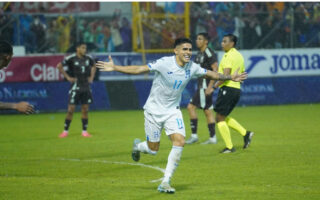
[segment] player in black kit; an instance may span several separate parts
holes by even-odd
[[[215,119],[212,112],[213,106],[212,95],[214,90],[213,86],[216,81],[208,79],[202,78],[198,78],[198,88],[196,92],[187,107],[188,109],[190,120],[190,124],[192,133],[190,138],[186,142],[186,144],[190,144],[194,143],[198,141],[197,128],[198,123],[198,119],[196,111],[196,108],[200,108],[204,111],[207,121],[210,137],[207,141],[206,141],[201,144],[213,144],[217,143],[215,132]],[[196,44],[200,51],[198,52],[196,57],[195,62],[200,64],[202,68],[212,70],[218,72],[218,66],[217,57],[213,50],[208,47],[208,43],[209,39],[207,33],[199,33],[197,36]]]
[[[81,104],[82,120],[82,129],[83,127],[82,136],[85,137],[91,137],[91,135],[87,132],[89,104],[92,103],[92,96],[90,87],[90,83],[93,82],[96,69],[94,59],[87,55],[86,56],[86,51],[87,47],[85,43],[81,42],[76,45],[76,53],[69,56],[65,58],[62,62],[57,65],[58,69],[71,84],[71,88],[69,91],[69,98],[68,109],[67,114],[65,120],[64,131],[58,136],[62,138],[68,136],[68,131],[75,109],[76,105]],[[64,70],[67,69],[67,71]]]

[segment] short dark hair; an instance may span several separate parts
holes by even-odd
[[[192,41],[188,38],[178,38],[175,40],[174,47],[175,48],[179,45],[185,43],[190,43],[192,46]]]
[[[237,36],[234,35],[230,33],[229,34],[225,34],[224,37],[229,37],[229,38],[233,43],[234,41],[234,48],[236,46],[238,38],[237,40]]]
[[[202,36],[206,39],[205,40],[209,41],[209,36],[207,32],[200,32],[202,33],[198,33],[197,36]]]
[[[75,44],[75,48],[77,48],[82,45],[86,45],[87,44],[83,41],[77,41]]]
[[[6,54],[10,55],[13,54],[13,48],[11,44],[5,41],[0,41],[0,54]]]

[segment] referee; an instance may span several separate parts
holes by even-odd
[[[213,144],[217,143],[215,132],[215,119],[212,112],[213,108],[213,102],[212,97],[213,91],[213,86],[216,81],[212,80],[202,77],[198,78],[198,88],[187,107],[188,109],[190,120],[190,125],[192,133],[190,138],[186,142],[186,144],[192,144],[198,141],[197,128],[198,123],[198,119],[196,109],[199,108],[203,109],[204,113],[206,117],[208,126],[209,134],[209,139],[201,144]],[[209,38],[207,33],[200,33],[197,35],[196,44],[199,50],[195,59],[195,63],[198,63],[203,68],[217,72],[218,70],[218,66],[217,57],[214,51],[209,48],[208,45]]]
[[[250,131],[248,131],[234,119],[228,116],[232,111],[240,99],[241,88],[240,82],[236,82],[230,80],[226,81],[219,81],[215,83],[214,88],[220,87],[215,107],[217,126],[220,133],[227,147],[220,152],[223,153],[231,153],[235,151],[231,139],[229,127],[235,130],[241,134],[244,138],[244,149],[248,147],[251,141],[251,139],[254,133]],[[222,48],[225,52],[219,66],[218,72],[227,75],[232,75],[239,68],[239,73],[240,73],[245,71],[244,62],[243,56],[239,53],[235,47],[237,42],[237,37],[232,34],[228,34],[224,36],[221,44]]]

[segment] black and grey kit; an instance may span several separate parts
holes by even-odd
[[[85,55],[81,58],[79,58],[76,54],[72,54],[64,59],[62,62],[62,64],[69,76],[76,78],[76,81],[71,85],[71,89],[69,91],[69,104],[88,104],[92,103],[92,95],[90,87],[90,84],[88,80],[91,75],[91,70],[95,63],[94,59],[91,56]]]
[[[208,85],[211,79],[207,79],[202,77],[198,79],[198,88],[192,99],[191,98],[190,103],[198,107],[198,108],[207,109],[211,109],[213,108],[213,104],[212,95],[206,96],[204,92]],[[217,57],[214,51],[207,47],[204,52],[199,51],[196,57],[194,62],[200,64],[201,67],[206,69],[208,70],[212,70],[211,65],[216,62],[217,62]]]

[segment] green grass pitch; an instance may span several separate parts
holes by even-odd
[[[320,199],[320,104],[307,105],[267,106],[237,107],[231,115],[247,128],[255,132],[251,146],[246,150],[242,150],[243,138],[237,132],[232,132],[232,138],[237,151],[233,154],[220,154],[219,151],[225,146],[218,132],[218,145],[206,145],[196,144],[185,146],[180,164],[176,171],[171,184],[177,189],[174,195],[158,193],[156,189],[160,182],[149,182],[163,177],[162,171],[147,166],[158,167],[164,169],[171,146],[169,139],[162,132],[160,150],[156,156],[142,155],[140,162],[146,166],[132,165],[131,154],[132,143],[135,137],[144,139],[144,126],[143,111],[102,111],[89,113],[89,126],[88,130],[94,137],[82,139],[80,113],[75,113],[70,129],[70,135],[66,138],[58,138],[58,134],[62,131],[65,113],[59,113],[37,114],[29,116],[19,115],[0,115],[0,199],[21,199],[25,200],[46,199],[98,199],[126,199],[130,200],[163,199],[181,199],[185,200],[202,199],[213,199],[217,200],[242,199],[248,200],[285,199],[295,200],[308,199]],[[203,112],[199,109],[199,137],[201,142],[208,138],[208,132]],[[189,116],[184,108],[183,113],[188,138],[190,135]]]

